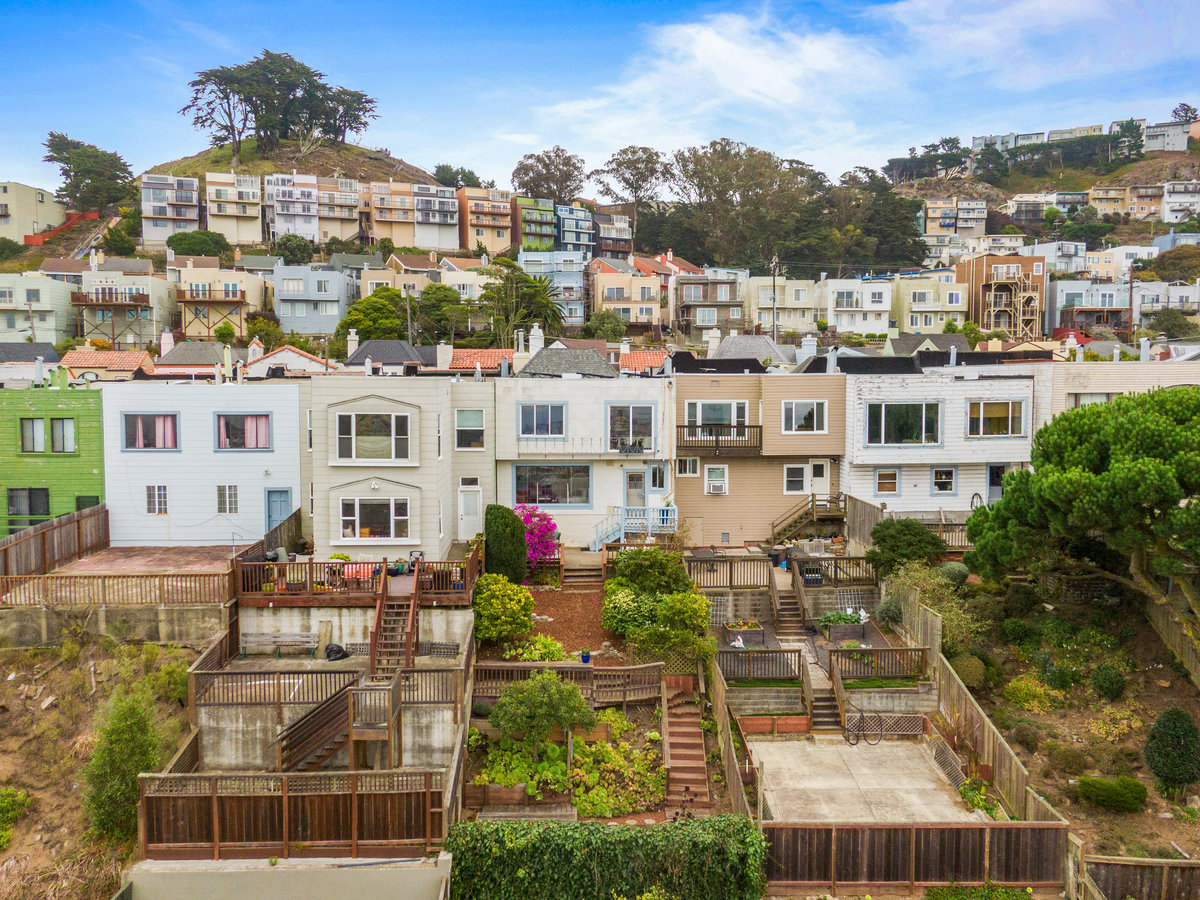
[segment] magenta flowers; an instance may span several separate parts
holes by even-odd
[[[549,514],[535,506],[519,505],[513,508],[526,527],[527,562],[531,570],[535,570],[537,566],[545,560],[554,557],[556,553],[554,539],[557,529],[555,522]]]

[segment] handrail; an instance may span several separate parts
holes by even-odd
[[[773,621],[777,623],[779,618],[780,609],[779,604],[779,595],[775,575],[774,567],[772,567],[768,580],[771,602]]]
[[[844,676],[855,678],[922,678],[927,674],[928,648],[922,647],[900,648],[861,648],[849,649],[833,648],[829,651],[832,662],[836,659],[839,670],[845,668]]]
[[[278,771],[287,771],[300,765],[315,751],[321,748],[342,728],[349,732],[350,722],[349,694],[355,682],[350,682],[280,732],[276,740],[278,747]]]
[[[871,731],[866,727],[867,713],[847,698],[840,671],[835,657],[831,652],[829,672],[841,721],[843,737],[852,746],[857,744],[864,737],[869,745],[877,744],[882,740],[884,729],[882,717],[877,713],[870,714],[878,721],[877,736],[873,742],[870,738]],[[847,713],[847,707],[851,707],[857,714],[859,729],[850,727],[850,718]]]
[[[793,588],[800,611],[802,622],[806,624],[808,620],[807,607],[807,600],[803,582],[803,578],[800,572],[799,566],[789,561],[789,569],[792,581]]]
[[[410,600],[408,616],[406,627],[405,652],[406,666],[413,666],[417,648],[419,623],[418,602],[415,591]]]
[[[771,523],[770,530],[772,545],[776,543],[782,528],[788,525],[801,516],[804,512],[813,508],[816,495],[806,494],[794,507],[777,518]]]
[[[370,635],[369,674],[374,675],[377,668],[377,658],[378,646],[387,596],[387,591],[383,588],[377,601],[374,620]]]
[[[663,767],[666,774],[666,780],[669,788],[671,765],[669,730],[669,718],[667,688],[665,679],[661,679],[660,684],[661,708],[661,743],[663,759]]]

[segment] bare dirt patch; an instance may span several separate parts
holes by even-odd
[[[535,621],[533,634],[542,634],[558,640],[569,654],[586,649],[594,654],[600,650],[603,642],[609,641],[618,652],[624,652],[624,643],[620,637],[602,627],[601,618],[603,591],[580,592],[556,590],[532,590],[535,601],[534,615],[550,617],[551,621]],[[479,650],[480,659],[502,660],[503,646],[489,646]],[[593,664],[600,666],[624,665],[622,660],[610,657],[598,658],[593,654]]]

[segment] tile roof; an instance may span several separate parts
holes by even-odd
[[[176,345],[170,352],[159,358],[156,364],[160,368],[166,366],[211,366],[224,363],[224,344],[218,341],[186,341]],[[247,348],[231,348],[231,358],[234,362],[247,359]]]
[[[63,356],[61,364],[69,368],[102,369],[119,372],[131,372],[140,368],[153,373],[154,365],[151,355],[144,351],[102,351],[70,350]]]
[[[615,378],[617,373],[601,353],[593,349],[564,349],[548,347],[539,351],[519,373],[521,377],[560,377],[565,374],[576,374],[588,377]]]
[[[619,367],[621,371],[643,372],[648,369],[657,369],[662,366],[667,355],[666,351],[660,350],[644,350],[640,351],[632,351],[620,354]]]
[[[407,340],[392,340],[374,339],[362,342],[357,350],[346,361],[346,366],[363,366],[369,357],[373,365],[403,365],[409,363],[424,364],[423,354]]]
[[[672,270],[655,259],[650,257],[635,257],[634,263],[635,267],[655,274],[664,275],[669,275],[674,274]]]
[[[22,341],[0,343],[0,363],[31,363],[36,361],[36,357],[41,356],[46,363],[59,363],[59,357],[52,344],[43,342],[27,342]]]
[[[169,259],[166,264],[167,268],[186,269],[190,260],[192,268],[205,268],[220,269],[220,257],[201,256],[176,255],[174,259]]]
[[[513,359],[514,351],[510,349],[490,349],[454,348],[449,367],[452,370],[474,370],[477,362],[482,370],[489,371],[498,370],[502,359],[507,359],[511,365]]]

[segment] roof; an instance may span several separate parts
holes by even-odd
[[[507,359],[510,365],[512,364],[514,351],[510,349],[494,349],[454,348],[449,369],[454,370],[474,370],[477,363],[482,370],[498,370],[502,359]]]
[[[393,253],[389,260],[396,260],[403,268],[418,271],[429,271],[437,269],[437,263],[430,260],[429,256],[424,254],[405,254]]]
[[[45,258],[41,263],[38,270],[44,272],[63,273],[80,273],[89,267],[87,259],[55,258]]]
[[[390,365],[423,364],[424,360],[420,351],[407,340],[374,339],[362,342],[358,348],[346,361],[346,366],[364,366],[368,357],[372,364]]]
[[[235,260],[235,268],[239,267],[245,269],[272,269],[277,265],[281,265],[283,261],[281,257],[276,257],[264,255],[243,255],[240,260]]]
[[[220,257],[202,256],[175,255],[173,259],[168,259],[166,263],[167,268],[186,269],[190,261],[192,268],[211,268],[216,269],[220,268]]]
[[[112,258],[99,263],[96,270],[106,272],[119,272],[125,274],[152,274],[153,270],[152,260],[146,259]],[[85,270],[91,266],[85,266]]]
[[[652,257],[635,257],[634,262],[635,267],[655,274],[664,275],[670,275],[674,274],[672,270]]]
[[[773,364],[791,363],[795,361],[794,351],[790,352],[777,344],[767,335],[727,335],[721,342],[713,358],[720,359],[740,359],[753,358],[765,363],[769,361]]]
[[[141,368],[149,372],[153,371],[154,363],[150,354],[144,351],[100,351],[70,350],[62,357],[62,365],[74,369],[100,369],[117,372],[131,372]]]
[[[520,372],[520,377],[560,377],[566,374],[576,374],[586,377],[614,378],[617,374],[601,353],[594,349],[573,349],[548,347],[538,351]]]
[[[657,369],[661,368],[667,355],[666,351],[660,350],[645,350],[641,351],[632,351],[620,354],[619,367],[621,371],[643,372],[649,369]]]
[[[224,363],[224,353],[225,345],[219,341],[186,341],[176,345],[172,350],[158,359],[156,365],[160,367],[169,366],[211,366]],[[247,348],[230,348],[232,361],[245,361],[247,357]]]
[[[1102,356],[1111,357],[1115,347],[1120,347],[1122,352],[1130,354],[1135,354],[1139,352],[1137,348],[1123,342],[1117,341],[1099,339],[1089,342],[1086,346],[1086,351],[1098,354]]]
[[[669,258],[664,254],[660,254],[661,259],[667,267],[674,266],[684,272],[691,274],[703,274],[703,269],[680,256],[673,254]]]
[[[370,267],[380,267],[383,263],[382,254],[377,252],[372,254],[356,254],[338,253],[332,254],[329,261],[332,266],[341,269],[349,268],[358,269]]]
[[[1031,349],[1018,351],[973,351],[957,354],[956,361],[959,365],[1001,365],[1022,362],[1034,362],[1053,361],[1055,357],[1054,351],[1048,350]],[[915,355],[919,365],[923,368],[946,366],[950,364],[948,351],[920,351]]]
[[[607,352],[607,342],[602,339],[594,339],[572,338],[559,337],[555,339],[555,343],[560,343],[563,348],[578,350],[587,349],[595,350],[603,355]]]
[[[260,363],[278,354],[282,353],[289,352],[321,364],[324,367],[328,369],[334,369],[339,368],[338,363],[331,361],[327,361],[310,353],[301,350],[293,346],[285,344],[261,356],[254,360],[246,360],[249,362]]]
[[[970,351],[970,346],[965,335],[960,333],[942,334],[918,334],[904,333],[888,338],[887,345],[893,356],[910,356],[920,348],[947,351],[953,347],[960,353]]]
[[[454,269],[462,271],[483,266],[485,262],[480,258],[443,256],[440,260],[439,265],[452,267]]]
[[[59,358],[53,344],[42,342],[21,342],[6,342],[0,343],[0,363],[30,363],[35,362],[37,357],[42,357],[44,362],[51,363],[59,363]]]
[[[607,257],[595,257],[591,263],[607,266],[617,273],[624,274],[632,274],[640,271],[625,259],[620,259]]]
[[[836,371],[846,374],[855,375],[920,374],[921,368],[917,358],[910,356],[843,356],[839,354],[836,360]],[[822,374],[828,372],[828,354],[810,358],[802,368],[804,374]]]
[[[680,374],[764,374],[767,368],[755,358],[729,359],[697,358],[692,352],[677,351],[671,355],[673,372]]]

